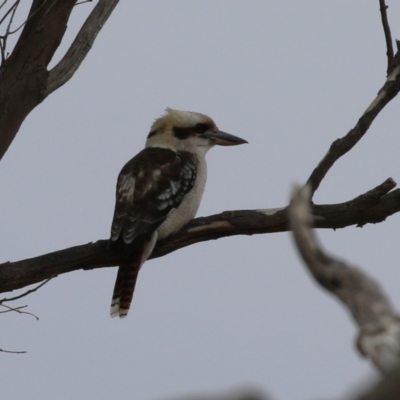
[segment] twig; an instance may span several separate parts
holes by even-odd
[[[394,66],[394,55],[393,46],[390,28],[387,15],[387,11],[388,7],[385,3],[385,0],[379,0],[381,17],[384,32],[386,44],[387,52],[386,52],[388,60],[387,73],[388,76],[392,71]]]
[[[20,0],[16,0],[15,2],[5,14],[1,20],[0,18],[0,26],[8,16],[10,13],[11,15],[11,22],[9,21],[6,31],[7,33],[9,30],[10,26],[12,22],[13,15],[15,14],[16,9],[18,6],[20,2]],[[3,4],[4,6],[4,3]]]
[[[298,250],[308,269],[319,284],[338,298],[350,312],[359,327],[357,346],[361,354],[369,358],[382,373],[387,373],[400,363],[400,318],[393,309],[387,297],[379,285],[369,276],[358,268],[327,254],[322,248],[312,230],[312,218],[310,212],[310,188],[306,186],[302,188],[294,188],[289,211],[290,220],[293,231],[293,236]]]
[[[33,3],[29,13],[29,14],[26,20],[22,23],[15,29],[14,30],[9,32],[10,35],[14,34],[20,30],[45,6],[47,5],[46,2],[47,1],[42,1],[38,3],[40,5],[34,5]]]
[[[17,300],[22,298],[34,292],[35,292],[43,286],[48,282],[49,282],[51,278],[50,279],[46,279],[46,280],[35,287],[35,288],[28,290],[20,295],[14,297],[8,298],[4,298],[0,300],[0,305],[8,310],[3,311],[0,311],[0,314],[2,314],[10,312],[17,312],[21,314],[25,314],[33,316],[36,320],[39,320],[39,316],[38,318],[35,314],[25,311],[21,311],[22,309],[27,307],[27,305],[16,307],[11,307],[2,303],[7,302],[8,302]]]
[[[2,4],[0,6],[0,11],[2,7],[6,4],[8,0],[4,0]]]
[[[11,298],[4,298],[0,300],[0,305],[3,305],[4,302],[8,302],[16,300],[24,297],[36,291],[47,283],[52,279],[50,278],[48,279],[47,279],[43,282],[34,288],[29,290],[28,290],[22,294]]]
[[[11,312],[20,310],[27,307],[27,305],[15,307],[15,308],[10,307],[5,305],[0,305],[2,306],[6,308],[8,308],[4,311],[0,311],[0,314],[3,314]]]
[[[22,311],[20,310],[27,307],[27,305],[16,307],[10,307],[6,305],[2,304],[0,305],[8,309],[5,311],[1,311],[0,314],[2,314],[10,312],[16,312],[22,314],[30,315],[34,317],[37,320],[39,320],[39,317],[32,313],[24,311]]]
[[[0,311],[0,314],[11,312],[17,312],[21,314],[25,314],[33,316],[36,320],[39,320],[39,316],[38,318],[35,314],[25,311],[20,310],[27,307],[27,305],[16,307],[11,307],[4,304],[2,303],[7,302],[14,301],[22,298],[34,292],[35,292],[42,287],[52,279],[50,278],[49,278],[35,287],[35,288],[28,290],[20,295],[10,298],[4,298],[0,300],[0,306],[4,307],[8,310],[4,311]]]
[[[36,0],[38,4],[32,4],[32,6],[27,19],[15,29],[14,30],[9,32],[10,35],[14,34],[20,30],[38,13],[46,6],[48,6],[48,9],[55,6],[58,10],[62,10],[63,6],[52,4],[49,5],[47,1],[45,0]],[[68,4],[64,4],[64,9],[68,8]],[[41,25],[37,25],[37,29],[41,29]],[[51,21],[50,19],[47,21],[47,25]],[[76,6],[77,4],[73,5]]]
[[[24,354],[28,352],[26,351],[15,351],[0,349],[0,352],[8,353],[17,354]]]
[[[15,2],[6,13],[2,19],[0,21],[0,26],[8,16],[10,14],[10,18],[4,35],[0,37],[0,44],[1,62],[1,66],[3,66],[3,64],[6,58],[6,52],[7,40],[10,34],[10,29],[16,12],[20,2],[20,0],[16,0]]]

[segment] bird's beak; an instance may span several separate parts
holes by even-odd
[[[246,143],[248,143],[247,141],[241,138],[222,131],[217,130],[219,131],[206,133],[206,136],[210,138],[214,143],[215,144],[223,146],[227,146],[238,145]]]

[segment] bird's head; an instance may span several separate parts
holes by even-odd
[[[187,151],[205,154],[212,146],[217,145],[227,146],[236,145],[247,143],[245,140],[233,135],[220,131],[213,120],[209,117],[203,114],[189,111],[183,111],[167,108],[166,113],[155,121],[152,126],[146,142],[146,147],[160,147],[169,148],[175,151]]]

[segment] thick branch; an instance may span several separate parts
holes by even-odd
[[[358,348],[361,354],[369,358],[381,372],[387,373],[400,362],[400,318],[393,309],[388,299],[379,285],[370,277],[358,268],[327,254],[319,244],[311,228],[312,220],[310,213],[310,189],[306,185],[303,189],[295,189],[289,210],[290,220],[296,245],[303,259],[309,270],[318,283],[342,302],[350,312],[359,327]]]
[[[71,79],[90,50],[98,34],[120,0],[99,0],[99,1],[83,25],[69,49],[62,59],[49,73],[48,84],[44,96],[46,97],[54,91],[66,83],[70,79]]]
[[[349,131],[347,135],[334,141],[331,145],[327,153],[314,170],[310,176],[307,182],[311,189],[311,194],[313,195],[326,175],[329,170],[338,159],[352,149],[364,135],[368,130],[374,120],[380,112],[398,93],[400,89],[400,65],[398,65],[388,77],[384,85],[380,90],[377,96],[360,118],[354,128]]]
[[[113,252],[109,249],[107,239],[58,251],[30,259],[11,263],[0,264],[0,292],[12,291],[71,271],[93,269],[118,265],[124,261],[123,255]],[[177,234],[158,243],[150,258],[160,257],[184,247],[200,242],[236,235],[248,235],[289,231],[287,207],[275,209],[257,210],[227,211],[216,215],[195,219]],[[389,179],[374,189],[345,203],[330,205],[313,205],[313,214],[318,228],[341,228],[353,225],[360,226],[370,223],[377,223],[383,221],[389,216],[400,211],[400,190],[388,191],[395,186],[394,180]]]
[[[2,68],[0,95],[0,160],[8,149],[27,115],[51,93],[68,81],[73,75],[90,50],[97,35],[117,4],[119,0],[100,0],[88,17],[68,51],[59,63],[49,73],[47,68],[64,35],[70,14],[77,0],[34,0],[27,21],[16,45],[10,57],[3,63]]]
[[[26,116],[44,99],[43,94],[47,84],[47,66],[59,45],[66,29],[69,16],[76,0],[54,0],[46,2],[35,0],[32,5],[28,20],[10,57],[4,62],[1,79],[0,98],[0,160],[13,140]]]

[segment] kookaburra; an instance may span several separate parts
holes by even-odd
[[[110,244],[119,251],[123,251],[128,262],[119,266],[111,304],[111,316],[126,317],[131,303],[138,274],[141,267],[151,254],[157,241],[178,231],[194,217],[199,207],[206,181],[207,169],[205,158],[207,151],[215,145],[229,146],[248,143],[242,139],[219,130],[211,118],[203,114],[166,108],[166,114],[155,120],[148,135],[145,148],[124,165],[118,177],[116,193],[116,205],[111,230]]]

